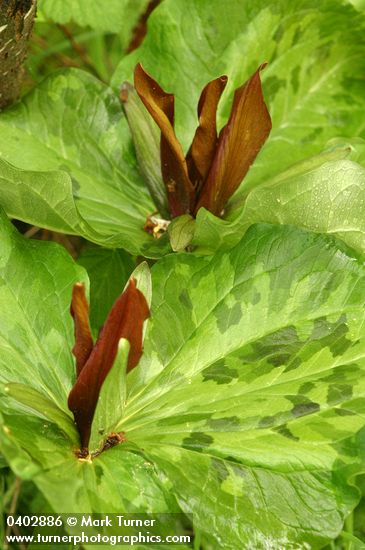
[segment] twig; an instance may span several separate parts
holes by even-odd
[[[35,226],[30,227],[23,235],[26,238],[31,238],[40,231],[40,228]]]
[[[20,492],[21,484],[20,478],[16,476],[14,490],[8,513],[8,515],[14,515],[17,507],[17,503]],[[7,539],[11,532],[13,527],[9,525],[7,525],[5,533],[5,541],[4,550],[8,550],[9,546],[7,542]]]
[[[63,33],[69,41],[72,47],[75,52],[80,58],[83,63],[96,77],[101,78],[97,70],[87,54],[85,48],[79,43],[75,39],[72,33],[66,25],[58,24],[58,27]]]
[[[131,40],[127,49],[127,53],[131,52],[140,46],[146,34],[147,30],[147,21],[150,15],[155,8],[159,5],[161,0],[150,0],[144,13],[142,14],[133,31]]]

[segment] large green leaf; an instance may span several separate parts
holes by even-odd
[[[73,453],[78,438],[63,420],[71,417],[65,402],[74,378],[71,350],[73,328],[68,310],[73,282],[86,276],[57,245],[25,241],[2,217],[0,249],[0,293],[3,397],[0,402],[1,412],[0,449],[15,472],[22,477],[32,477],[56,512],[91,511],[175,511],[179,509],[194,514],[194,526],[214,545],[231,550],[251,545],[257,548],[288,548],[310,544],[314,550],[341,532],[344,517],[356,504],[359,492],[349,484],[350,477],[364,468],[363,450],[365,379],[365,339],[364,334],[365,268],[351,252],[335,240],[293,228],[266,225],[252,227],[232,252],[218,254],[210,259],[183,254],[166,257],[152,268],[153,288],[152,314],[145,339],[144,354],[139,366],[130,373],[123,416],[114,428],[125,432],[128,441],[90,461],[78,461]],[[32,392],[16,391],[18,383],[31,387]],[[43,398],[36,401],[34,391],[38,391]]]
[[[118,98],[110,89],[85,72],[78,70],[67,70],[51,76],[15,107],[1,114],[0,121],[0,202],[10,216],[63,232],[76,233],[104,246],[125,248],[132,253],[138,254],[150,248],[152,257],[155,240],[143,230],[147,215],[153,213],[154,207],[137,170],[126,122],[122,114]],[[169,249],[166,238],[164,247],[159,241],[157,255]]]
[[[82,27],[89,26],[95,29],[106,32],[120,33],[123,35],[130,36],[133,29],[142,13],[148,4],[148,0],[110,0],[106,3],[102,3],[97,0],[79,0],[76,2],[73,0],[39,0],[39,6],[45,16],[55,22],[63,24],[73,21]]]
[[[348,159],[336,160],[330,159],[348,155],[345,148],[322,154],[298,163],[262,185],[255,188],[245,197],[239,198],[229,211],[225,220],[219,219],[204,209],[198,211],[193,242],[197,246],[196,253],[211,253],[219,247],[233,246],[240,240],[241,236],[253,223],[262,222],[293,225],[321,233],[334,234],[356,250],[365,254],[365,168]]]

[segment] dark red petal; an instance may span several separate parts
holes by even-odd
[[[260,78],[260,71],[267,65],[263,63],[246,83],[235,91],[233,105],[228,123],[222,130],[219,136],[215,157],[207,179],[202,190],[197,204],[196,211],[201,207],[205,207],[214,214],[220,215],[227,201],[237,189],[267,138],[271,129],[271,119],[264,101]]]
[[[161,170],[167,193],[171,216],[174,217],[187,213],[191,210],[195,195],[193,186],[189,179],[186,162],[182,148],[174,132],[174,96],[165,92],[151,76],[146,73],[140,64],[135,67],[134,78],[134,86],[139,96],[161,131]]]
[[[127,370],[129,371],[136,366],[142,354],[142,336],[143,322],[149,317],[149,310],[147,302],[143,294],[137,289],[135,280],[131,279],[126,289],[115,302],[101,331],[95,346],[69,395],[68,404],[69,408],[73,413],[80,435],[82,449],[86,449],[89,442],[92,422],[102,384],[112,367],[117,354],[119,341],[122,338],[126,338],[130,344]]]
[[[218,103],[227,83],[227,76],[222,76],[206,84],[201,94],[198,106],[199,125],[197,129],[190,149],[186,157],[190,179],[194,185],[197,195],[199,192],[202,184],[205,180],[211,167],[214,157],[216,149],[217,141],[216,114]]]
[[[77,375],[78,377],[87,360],[93,348],[93,339],[91,333],[89,321],[89,306],[86,297],[84,284],[80,283],[76,283],[73,288],[71,306],[70,310],[74,321],[75,344],[72,351],[76,359],[76,368]]]

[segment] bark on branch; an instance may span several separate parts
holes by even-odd
[[[15,101],[20,92],[23,75],[23,63],[26,56],[28,42],[32,29],[36,12],[36,0],[0,0],[0,110]]]

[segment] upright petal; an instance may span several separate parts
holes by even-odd
[[[151,76],[146,73],[140,64],[135,67],[134,80],[134,86],[140,98],[159,127],[161,131],[161,142],[160,146],[161,156],[161,169],[163,178],[166,188],[171,216],[174,217],[190,212],[193,203],[195,195],[193,186],[189,179],[186,162],[181,145],[177,139],[173,128],[174,122],[174,96],[165,92]]]
[[[76,283],[73,288],[71,306],[70,310],[74,321],[75,344],[72,351],[76,359],[76,371],[78,377],[87,360],[92,350],[94,345],[89,322],[89,305],[86,298],[84,284],[80,283]]]
[[[227,83],[227,76],[221,76],[207,84],[202,91],[198,105],[198,109],[199,125],[197,129],[191,146],[186,158],[190,179],[195,187],[196,193],[199,193],[201,186],[207,177],[214,158],[218,139],[216,123],[216,114],[218,103]]]
[[[219,135],[216,154],[207,179],[201,191],[196,207],[196,211],[203,206],[216,215],[220,215],[227,201],[237,189],[267,138],[271,129],[271,119],[264,100],[260,78],[260,71],[267,65],[263,63],[246,83],[235,91],[231,113],[228,122]]]
[[[144,295],[137,289],[135,280],[131,279],[126,289],[115,302],[103,327],[94,348],[89,357],[69,395],[68,404],[69,408],[73,413],[80,435],[82,452],[87,449],[90,437],[92,423],[101,387],[108,373],[112,367],[117,354],[119,339],[126,338],[130,344],[127,370],[133,369],[137,364],[142,354],[142,342],[143,324],[149,315],[149,309]]]

